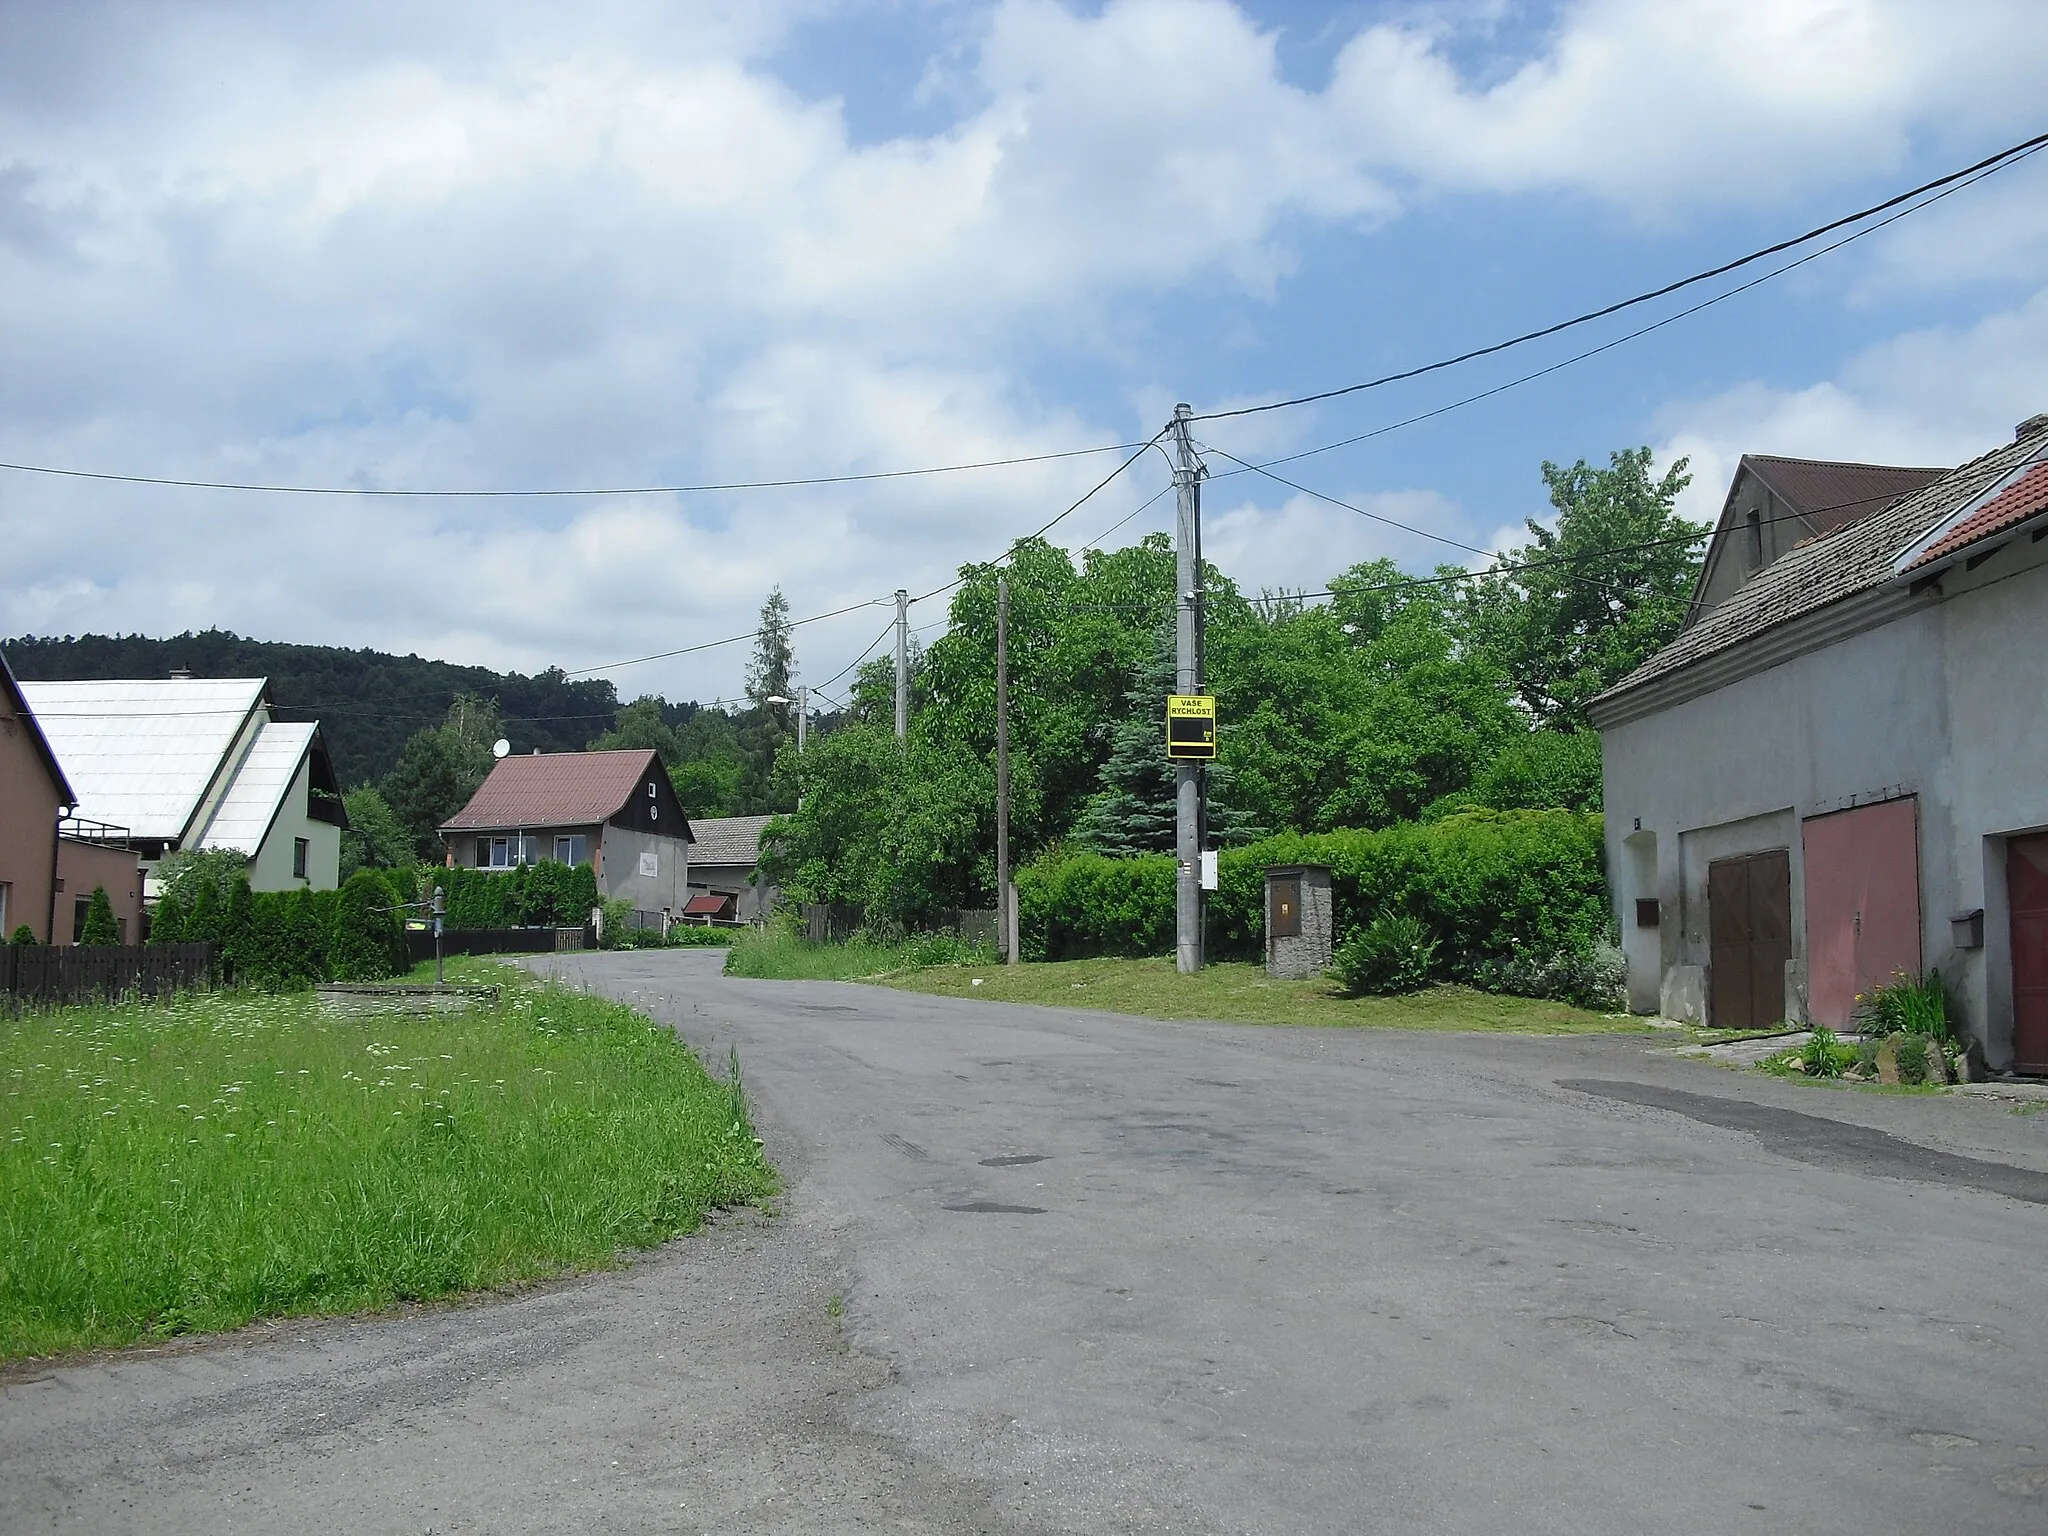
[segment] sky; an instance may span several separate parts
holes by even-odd
[[[676,0],[215,3],[0,0],[0,461],[125,475],[384,490],[593,490],[853,475],[1101,448],[1149,438],[1184,400],[1203,413],[1333,388],[1489,343],[1767,245],[2047,130],[2048,15],[2035,0],[1583,0],[1550,4],[996,0]],[[740,691],[745,645],[613,665],[746,632],[772,585],[799,618],[854,607],[796,632],[801,679],[824,686],[887,628],[895,588],[924,593],[1051,519],[1121,461],[1089,454],[959,473],[746,491],[485,498],[281,495],[136,485],[0,469],[0,634],[170,633],[216,625],[262,639],[368,647],[504,668],[597,670],[622,692],[708,700]],[[1524,520],[1548,512],[1539,468],[1643,444],[1693,470],[1683,510],[1710,519],[1744,451],[1928,465],[1960,463],[2048,406],[2048,155],[2038,156],[1761,287],[1555,373],[1280,470],[1352,512],[1234,467],[1371,433],[1557,363],[1735,281],[1454,370],[1301,408],[1206,421],[1205,553],[1246,589],[1317,589],[1354,562],[1384,555],[1417,572],[1520,542]],[[1151,452],[1055,528],[1071,549],[1172,528],[1169,466]],[[942,595],[911,609],[927,640],[945,620]]]

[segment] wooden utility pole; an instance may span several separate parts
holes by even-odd
[[[1013,893],[1009,865],[1009,822],[1010,776],[1008,704],[1008,590],[1006,574],[997,577],[996,652],[996,725],[997,763],[995,857],[996,864],[998,948],[1007,964],[1019,963],[1014,933]]]
[[[1177,491],[1176,552],[1176,693],[1197,696],[1202,692],[1203,593],[1200,542],[1200,466],[1190,439],[1191,406],[1177,405],[1173,427],[1178,452],[1175,479]],[[1199,762],[1176,760],[1176,969],[1184,974],[1201,970],[1203,963],[1202,895],[1200,873],[1203,830],[1203,775]]]

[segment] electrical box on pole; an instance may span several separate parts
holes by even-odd
[[[1200,534],[1200,482],[1203,472],[1190,438],[1191,406],[1177,405],[1172,429],[1176,444],[1176,690],[1168,715],[1169,756],[1176,762],[1176,969],[1186,974],[1203,966],[1201,859],[1203,835],[1203,760],[1214,755],[1214,701],[1203,697],[1203,579]],[[1207,753],[1174,752],[1175,720],[1181,720],[1191,748],[1207,742]],[[1177,713],[1175,705],[1187,706],[1188,713]]]

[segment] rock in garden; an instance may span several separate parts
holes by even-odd
[[[1938,1042],[1928,1040],[1924,1082],[1931,1085],[1948,1085],[1951,1079],[1945,1052]]]
[[[1886,1037],[1879,1047],[1877,1058],[1877,1079],[1880,1084],[1898,1085],[1901,1081],[1898,1064],[1898,1052],[1906,1037],[1900,1032]]]

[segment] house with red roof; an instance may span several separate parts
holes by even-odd
[[[1992,1068],[2048,1074],[2048,414],[2022,421],[2012,440],[1950,471],[1745,456],[1716,527],[1686,624],[1671,643],[1588,706],[1602,739],[1609,867],[1635,1010],[1724,1028],[1794,1022],[1853,1028],[1860,997],[1897,976],[1940,972],[1962,1029]]]
[[[500,759],[466,806],[440,828],[451,865],[503,870],[546,860],[591,865],[602,897],[628,899],[644,918],[679,916],[687,902],[692,830],[657,752],[642,749],[513,755]]]

